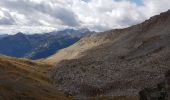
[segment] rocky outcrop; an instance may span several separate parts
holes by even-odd
[[[140,100],[170,100],[170,71],[168,71],[165,75],[165,80],[157,85],[157,87],[151,88],[146,88],[142,90],[139,92]]]

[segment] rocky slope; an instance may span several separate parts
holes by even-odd
[[[146,88],[142,90],[139,92],[140,98],[140,100],[170,100],[170,71],[167,71],[165,74],[164,79],[163,81],[157,84],[157,86],[153,87]]]
[[[63,48],[67,47],[73,44],[79,40],[81,38],[88,34],[90,34],[90,31],[87,29],[81,29],[77,30],[71,29],[66,29],[66,30],[50,32],[50,33],[39,34],[27,35],[22,33],[18,33],[14,35],[10,35],[3,37],[0,38],[0,53],[5,55],[10,56],[21,58],[39,59],[47,57],[55,53],[59,50]]]
[[[0,55],[0,100],[69,100],[72,98],[68,98],[63,95],[63,94],[56,90],[54,86],[52,86],[51,82],[49,79],[46,74],[49,68],[51,68],[51,66],[45,64],[32,62],[33,61],[24,60],[13,58],[8,57]]]
[[[144,88],[156,85],[158,83],[163,80],[165,71],[170,69],[169,64],[170,66],[170,11],[161,14],[153,17],[140,24],[128,28],[122,29],[112,30],[102,33],[95,35],[90,36],[80,40],[79,42],[70,47],[60,51],[46,60],[44,60],[53,64],[57,63],[55,68],[51,70],[49,74],[57,87],[70,94],[78,96],[92,96],[97,95],[116,96],[120,95],[127,96],[133,96],[138,95],[138,92]]]
[[[61,61],[63,60],[67,60],[71,59],[80,58],[82,55],[83,57],[83,52],[85,52],[85,51],[100,45],[101,44],[102,44],[109,41],[110,40],[108,40],[104,37],[99,37],[98,34],[94,34],[96,35],[90,35],[83,38],[79,41],[76,43],[72,45],[68,48],[65,48],[60,50],[55,54],[43,60],[42,61],[52,64],[56,64]]]

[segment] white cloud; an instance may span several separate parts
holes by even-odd
[[[58,30],[54,27],[42,26],[22,26],[10,25],[9,27],[4,25],[1,25],[0,29],[0,33],[14,34],[18,32],[23,32],[28,34],[37,33],[44,33],[53,31],[57,31]],[[58,26],[58,28],[59,30],[64,29],[69,27],[62,26]]]
[[[136,0],[1,0],[0,3],[0,33],[12,33],[20,31],[25,32],[46,32],[58,29],[69,27],[79,28],[80,27],[84,27],[92,29],[92,30],[103,31],[116,28],[120,28],[125,27],[136,24],[145,20],[154,15],[159,14],[159,13],[167,10],[170,9],[170,0],[143,0],[143,4],[138,5],[138,4],[134,2]]]

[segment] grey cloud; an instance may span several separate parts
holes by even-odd
[[[64,8],[59,8],[55,10],[57,11],[56,12],[54,11],[55,12],[51,15],[55,15],[55,17],[61,19],[66,25],[73,26],[78,26],[79,24],[77,20],[75,19],[76,17],[73,12],[70,11]]]
[[[81,0],[85,2],[90,2],[92,0]]]
[[[4,15],[0,20],[0,25],[11,25],[15,24],[15,21],[12,17],[8,12],[2,11]]]
[[[0,0],[0,9],[3,8],[7,9],[8,14],[7,14],[0,19],[0,27],[3,31],[6,26],[2,28],[2,25],[9,25],[8,29],[5,29],[7,31],[9,31],[10,24],[11,26],[10,30],[21,31],[33,31],[33,29],[35,29],[34,31],[38,31],[38,30],[42,31],[42,32],[46,30],[50,31],[54,28],[59,29],[59,27],[72,27],[77,28],[84,27],[92,29],[92,30],[103,31],[116,28],[121,28],[136,24],[145,20],[152,16],[169,9],[170,7],[170,0],[143,0],[143,5],[135,4],[134,0]],[[25,28],[19,29],[19,28],[23,26],[27,26],[27,28]],[[36,28],[38,26],[42,26],[44,27]],[[18,29],[19,30],[15,30],[17,27]],[[39,30],[43,28],[44,30]],[[31,27],[31,29],[28,28]],[[44,28],[47,27],[46,29]],[[48,28],[51,27],[53,28]]]
[[[13,25],[15,21],[9,18],[4,18],[0,19],[0,25]]]
[[[88,28],[96,31],[97,31],[101,32],[99,31],[105,31],[111,29],[109,26],[105,26],[98,24],[99,25],[95,25],[91,27]]]
[[[11,1],[7,0],[2,0],[0,3],[0,5],[5,7],[11,10],[15,11],[19,13],[25,14],[28,17],[32,17],[33,14],[37,14],[36,15],[39,13],[42,13],[49,16],[60,20],[63,24],[64,25],[70,26],[72,27],[79,26],[79,22],[78,22],[75,14],[69,9],[62,7],[64,8],[58,7],[56,7],[54,8],[49,5],[45,2],[43,2],[39,4],[34,3],[30,1],[26,0]],[[41,18],[41,16],[37,16],[37,18]]]

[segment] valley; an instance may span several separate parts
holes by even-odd
[[[83,31],[83,37],[81,31],[77,33],[82,35],[71,36],[67,34],[61,33],[67,37],[63,36],[55,38],[56,34],[51,33],[40,35],[26,35],[22,33],[19,33],[15,35],[7,36],[0,38],[0,46],[6,46],[0,48],[1,51],[5,52],[9,56],[0,55],[0,99],[5,100],[75,100],[136,100],[146,100],[148,98],[147,100],[156,100],[161,97],[161,100],[169,100],[169,85],[170,55],[170,10],[159,15],[154,16],[147,20],[139,24],[127,28],[111,30],[94,34]],[[156,96],[155,93],[161,94]],[[32,45],[35,48],[31,49]],[[14,50],[13,47],[17,47]],[[162,92],[164,93],[162,97]],[[14,57],[7,57],[12,56]]]

